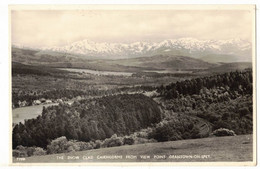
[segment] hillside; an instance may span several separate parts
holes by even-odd
[[[141,67],[149,70],[154,68],[164,70],[184,70],[189,69],[187,70],[198,69],[206,69],[215,66],[215,64],[212,64],[199,59],[197,59],[190,57],[178,55],[170,55],[164,54],[166,55],[156,55],[149,57],[142,57],[130,59],[123,59],[112,61],[107,61],[108,63],[121,64],[119,65]]]
[[[32,75],[43,76],[51,75],[56,76],[61,75],[65,76],[68,72],[64,70],[61,70],[48,67],[44,66],[39,66],[27,65],[20,63],[16,62],[12,62],[12,76],[14,76],[18,74],[28,75],[28,74]]]
[[[13,158],[13,163],[78,163],[101,162],[226,162],[224,161],[233,162],[238,162],[253,161],[253,140],[252,135],[242,135],[238,136],[215,137],[207,138],[186,140],[172,141],[160,143],[149,143],[136,145],[107,148],[100,149],[66,153],[49,155],[41,156],[27,157],[24,161],[19,161],[15,158]],[[104,156],[116,156],[122,156],[122,159],[104,159]],[[150,156],[150,158],[146,159],[140,157],[143,156]],[[65,159],[57,159],[57,157],[62,157]],[[77,159],[68,159],[68,157],[75,158]],[[126,158],[127,155],[133,158]],[[88,157],[94,159],[85,159]],[[169,156],[172,155],[172,158]]]

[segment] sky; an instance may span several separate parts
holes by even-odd
[[[107,42],[111,43],[115,42],[128,43],[140,41],[157,42],[167,39],[185,38],[188,37],[200,39],[224,40],[226,39],[239,38],[250,41],[252,37],[252,22],[253,10],[11,10],[11,40],[13,44],[20,44],[33,47],[63,46],[79,40],[88,39],[97,42]]]

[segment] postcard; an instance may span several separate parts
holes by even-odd
[[[256,165],[256,103],[255,40],[255,5],[59,5],[9,5],[10,51],[10,78],[12,101],[10,105],[10,137],[11,165],[123,165],[232,165]]]

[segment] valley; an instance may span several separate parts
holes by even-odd
[[[234,153],[241,152],[229,149],[230,145],[228,140],[232,140],[236,137],[242,140],[249,139],[253,131],[252,72],[252,63],[243,61],[235,60],[229,55],[232,62],[206,60],[193,53],[188,54],[184,52],[161,52],[155,51],[152,55],[144,56],[152,50],[136,55],[130,52],[128,57],[111,57],[104,59],[102,54],[98,56],[67,52],[57,49],[36,49],[20,48],[16,46],[12,48],[12,78],[13,154],[16,163],[15,157],[27,158],[25,162],[43,162],[47,160],[57,162],[53,158],[56,154],[79,155],[91,153],[96,154],[107,151],[116,153],[121,152],[131,152],[131,148],[136,149],[140,146],[147,146],[147,153],[142,149],[134,155],[147,154],[169,155],[174,152],[187,154],[187,145],[194,154],[198,154],[195,144],[204,144],[200,147],[207,152],[215,152],[211,155],[217,155],[211,161],[219,161],[230,157],[234,161],[245,161],[249,158],[235,157]],[[245,145],[240,142],[233,146],[242,146],[241,151],[251,152],[251,142]],[[220,140],[225,140],[223,150],[215,147],[219,145]],[[229,153],[220,157],[216,154],[225,150]],[[218,138],[220,132],[229,137]],[[139,43],[131,46],[135,49],[140,49],[136,46],[143,45]],[[172,161],[167,158],[159,161]],[[213,146],[210,141],[217,142]],[[129,160],[133,162],[145,160]],[[176,145],[174,149],[169,147]],[[169,51],[167,47],[163,49]],[[144,49],[148,48],[144,45]],[[38,156],[42,156],[41,160]]]

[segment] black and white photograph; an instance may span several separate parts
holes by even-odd
[[[11,153],[12,165],[33,164],[147,164],[193,164],[197,162],[208,164],[256,165],[256,124],[255,29],[255,5],[80,5],[44,5],[9,5],[10,53],[10,67],[11,73],[10,82],[10,117]]]

